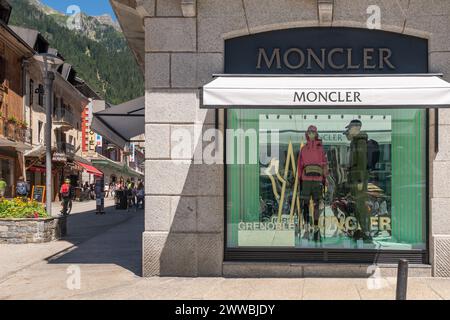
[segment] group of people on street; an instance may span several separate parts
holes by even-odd
[[[122,209],[127,209],[128,211],[132,208],[136,209],[135,210],[144,208],[145,200],[145,189],[143,181],[139,178],[137,182],[131,179],[125,180],[121,177],[118,182],[109,186],[109,190],[115,195],[116,201]],[[122,205],[119,204],[122,203]]]
[[[30,194],[30,184],[25,181],[24,180],[22,176],[20,176],[16,184],[16,190],[15,188],[16,195],[17,197],[28,198]],[[7,187],[8,187],[7,183],[3,177],[0,177],[0,198],[4,198],[6,194]]]
[[[89,184],[87,181],[82,187],[84,192],[89,192],[91,200],[97,200],[97,213],[104,214],[104,198],[113,197],[116,199],[116,204],[122,203],[121,207],[117,204],[116,208],[125,209],[129,210],[133,208],[137,211],[139,209],[143,209],[145,201],[145,193],[144,182],[140,179],[136,182],[132,179],[128,179],[125,181],[122,177],[116,182],[113,181],[103,186],[103,179],[97,179],[95,183]],[[73,188],[70,184],[70,180],[66,178],[65,183],[61,185],[60,192],[63,208],[61,213],[66,214],[68,210],[70,201],[73,196]]]
[[[103,200],[104,198],[113,197],[116,199],[116,203],[120,202],[119,197],[124,197],[125,209],[129,210],[133,208],[136,210],[144,208],[145,200],[145,193],[144,182],[139,178],[136,183],[133,179],[124,180],[121,176],[118,182],[112,182],[102,188],[98,188],[98,183],[91,183],[85,182],[82,187],[82,191],[89,192],[91,200]],[[62,203],[62,207],[61,214],[67,214],[70,209],[70,205],[75,193],[70,179],[66,178],[60,187],[59,192]],[[31,195],[30,184],[23,179],[23,177],[19,177],[15,187],[15,192],[16,196],[28,199]],[[0,177],[0,198],[5,197],[8,185],[3,177]],[[99,211],[104,214],[104,209]]]

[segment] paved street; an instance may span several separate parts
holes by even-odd
[[[21,245],[0,245],[0,299],[306,299],[393,299],[395,295],[395,278],[380,279],[380,289],[370,289],[371,283],[366,279],[313,279],[235,279],[213,278],[141,278],[141,236],[144,225],[144,215],[142,210],[137,212],[116,211],[112,206],[112,200],[106,201],[107,215],[100,216],[94,214],[95,202],[76,203],[73,212],[68,221],[68,237],[63,240],[47,244]],[[409,283],[408,299],[450,299],[450,279],[410,278]],[[76,287],[78,283],[74,275],[80,272],[80,288]]]

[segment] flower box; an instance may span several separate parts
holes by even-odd
[[[10,218],[0,219],[0,243],[9,244],[42,243],[49,242],[57,240],[66,235],[67,228],[66,225],[66,217],[54,217],[50,218],[40,218],[8,219]]]

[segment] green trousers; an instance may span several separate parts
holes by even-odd
[[[368,195],[367,194],[367,183],[363,183],[362,191],[358,190],[357,184],[350,184],[350,190],[351,194],[355,202],[355,211],[354,213],[357,220],[361,227],[362,232],[367,233],[365,232],[370,232],[370,217],[367,206]]]

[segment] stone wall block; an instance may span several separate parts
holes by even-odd
[[[146,89],[157,88],[166,88],[170,87],[170,54],[166,53],[147,53],[145,56],[145,85]]]
[[[167,196],[146,196],[145,200],[146,204],[145,221],[145,230],[148,231],[166,231],[166,232],[170,230],[171,214],[171,197]]]
[[[196,18],[147,18],[145,21],[145,48],[146,52],[195,52],[197,49],[197,39]]]

